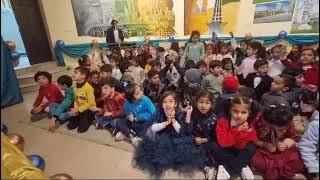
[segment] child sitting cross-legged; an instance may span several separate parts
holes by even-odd
[[[31,121],[34,122],[38,121],[48,116],[49,109],[49,105],[55,102],[57,103],[61,103],[62,102],[64,98],[61,92],[58,88],[57,86],[52,83],[52,75],[48,72],[44,71],[40,71],[35,74],[34,79],[38,84],[40,86],[38,94],[35,101],[34,100],[33,108],[31,111],[32,116],[31,117]]]
[[[101,108],[91,107],[90,110],[97,113],[95,114],[96,124],[96,128],[104,128],[108,126],[110,124],[112,128],[116,128],[117,121],[121,118],[124,118],[124,110],[123,108],[125,100],[126,100],[124,96],[115,90],[115,81],[112,79],[107,79],[105,80],[104,80],[100,83],[101,87],[102,97],[100,98],[103,103],[103,107]]]
[[[52,117],[50,123],[49,130],[50,132],[54,132],[56,128],[58,128],[60,124],[62,124],[66,122],[69,117],[68,112],[69,109],[72,105],[74,101],[74,93],[73,88],[72,86],[73,82],[71,77],[67,75],[62,75],[57,79],[58,87],[65,92],[65,97],[61,104],[57,103],[52,103],[49,108],[50,112],[50,114]]]
[[[159,72],[156,70],[150,70],[148,73],[148,78],[144,81],[143,85],[144,89],[144,93],[151,99],[153,103],[157,103],[159,102],[159,98],[164,91],[165,89],[165,85],[161,83],[159,75]]]

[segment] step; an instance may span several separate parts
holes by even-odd
[[[19,84],[29,84],[35,82],[34,80],[34,76],[36,72],[31,72],[24,74],[17,76],[17,77]],[[51,69],[43,69],[43,71],[47,71],[51,74],[52,74],[54,80],[54,76],[57,77],[55,76],[65,75],[63,74],[66,70],[67,72],[67,67],[63,66],[64,67],[58,67],[56,66],[55,68]]]
[[[15,70],[17,77],[22,75],[25,74],[26,74],[34,72],[46,70],[53,69],[57,67],[58,67],[56,61],[50,61],[48,62],[42,63],[33,65],[29,67],[25,68],[17,69]]]
[[[20,83],[19,86],[22,93],[25,94],[23,93],[37,92],[39,88],[37,83],[35,82],[34,81],[33,76],[31,77],[29,77],[30,82],[26,81],[24,81],[29,83]],[[62,70],[54,73],[52,73],[52,81],[56,81],[59,76],[64,75],[70,75],[70,77],[73,73],[73,69],[67,70],[66,66],[65,69]]]

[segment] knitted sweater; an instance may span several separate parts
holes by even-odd
[[[62,102],[64,98],[61,92],[56,85],[55,85],[51,83],[46,86],[40,86],[39,91],[39,92],[34,103],[34,107],[37,107],[42,104],[43,98],[46,98],[47,100],[47,102],[41,106],[44,108],[45,108],[50,105],[50,104],[54,102],[59,103],[61,103]]]

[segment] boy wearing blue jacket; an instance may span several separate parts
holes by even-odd
[[[116,139],[123,139],[119,136],[128,137],[132,144],[136,147],[140,141],[140,137],[144,134],[148,126],[152,124],[153,117],[156,113],[156,109],[153,103],[148,97],[144,95],[142,90],[137,84],[131,83],[127,85],[126,96],[126,101],[124,104],[124,111],[127,118],[118,122],[117,126],[121,133],[117,133]]]

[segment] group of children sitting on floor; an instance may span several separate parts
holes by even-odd
[[[80,133],[86,132],[94,121],[95,128],[110,130],[116,141],[127,140],[135,146],[134,166],[148,172],[153,176],[160,177],[165,171],[170,169],[183,173],[189,173],[200,169],[204,172],[206,179],[214,179],[214,170],[217,169],[217,179],[228,179],[240,175],[244,179],[254,179],[253,172],[261,174],[267,179],[285,179],[306,177],[311,178],[319,178],[319,135],[318,88],[319,84],[317,52],[311,48],[293,47],[291,52],[287,55],[285,45],[275,45],[268,52],[261,43],[248,39],[242,40],[238,48],[233,37],[231,43],[224,43],[215,38],[209,43],[201,42],[199,31],[194,31],[185,47],[179,47],[179,43],[173,43],[169,51],[159,47],[155,48],[147,44],[142,46],[136,50],[132,48],[116,49],[100,61],[85,55],[78,60],[79,67],[75,68],[72,77],[66,75],[60,76],[54,84],[51,74],[43,71],[37,72],[34,78],[40,87],[38,95],[34,103],[31,120],[35,122],[49,115],[50,119],[49,131],[53,132],[60,124],[67,123],[68,130],[76,129]]]

